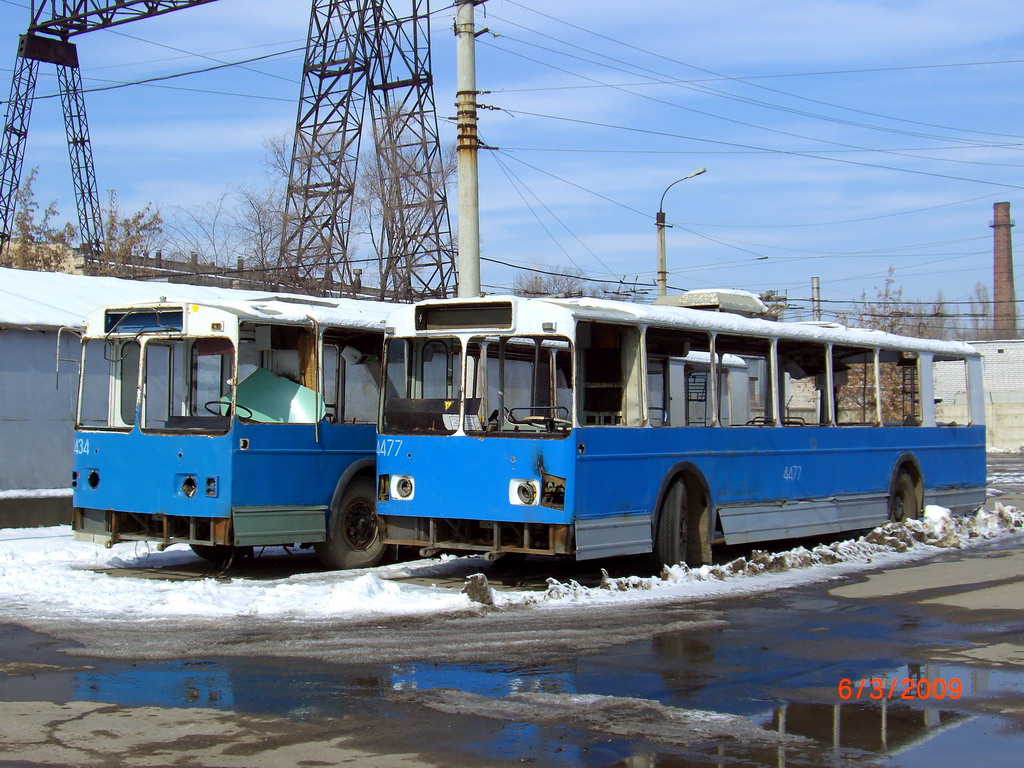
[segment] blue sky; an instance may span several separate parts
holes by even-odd
[[[812,275],[820,278],[827,311],[844,309],[883,282],[890,265],[907,298],[931,302],[940,290],[948,301],[967,301],[978,282],[992,285],[992,204],[1007,200],[1016,209],[1024,183],[1024,130],[1018,85],[1024,65],[1024,18],[1012,0],[847,1],[829,0],[613,3],[606,0],[490,0],[479,9],[478,86],[483,90],[480,135],[493,148],[481,155],[482,255],[502,262],[549,270],[578,269],[593,277],[653,286],[656,250],[654,215],[667,185],[703,165],[709,172],[674,186],[665,198],[669,284],[678,289],[715,286],[786,292],[797,307],[807,307]],[[308,25],[308,0],[220,0],[203,6],[77,38],[86,89],[274,54],[281,55],[237,67],[86,95],[100,190],[115,189],[128,210],[151,202],[163,211],[209,203],[231,186],[263,183],[264,139],[288,132],[294,124],[302,51]],[[41,98],[34,108],[25,168],[39,166],[38,198],[58,200],[65,215],[75,210],[58,100]],[[448,118],[454,113],[454,45],[450,10],[436,2],[433,55],[439,116]],[[6,79],[29,14],[24,3],[2,0],[0,18],[11,59],[0,61]],[[488,260],[481,269],[485,290],[508,289],[514,270]],[[44,66],[37,94],[55,93],[55,76]],[[442,119],[442,140],[454,142],[454,125]]]

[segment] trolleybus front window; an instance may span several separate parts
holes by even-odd
[[[572,369],[569,339],[488,336],[474,338],[467,343],[465,356],[460,339],[392,340],[388,343],[387,380],[382,429],[396,433],[425,432],[452,434],[458,429],[461,412],[465,431],[472,434],[565,436],[572,425]]]
[[[228,430],[231,399],[231,381],[235,349],[229,340],[221,338],[207,338],[195,339],[179,338],[175,339],[151,339],[146,342],[144,354],[142,428],[145,432],[196,431],[222,433]]]
[[[387,383],[383,413],[382,431],[394,433],[414,433],[418,432],[452,434],[458,429],[461,393],[461,342],[456,338],[419,340],[393,339],[387,343]]]
[[[78,428],[93,429],[108,429],[129,431],[135,422],[140,352],[139,342],[101,339],[89,339],[84,342],[81,390],[78,417]]]
[[[572,427],[572,367],[569,339],[542,337],[476,337],[468,345],[466,372],[466,431],[501,434],[536,433],[563,435]]]

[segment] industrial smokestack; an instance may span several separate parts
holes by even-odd
[[[994,218],[991,225],[994,231],[994,277],[993,281],[994,293],[993,332],[995,338],[1017,338],[1016,303],[1015,299],[1011,229],[1014,225],[1009,212],[1010,202],[996,202],[994,206]]]

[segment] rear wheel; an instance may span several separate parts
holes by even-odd
[[[327,541],[314,544],[315,552],[322,563],[328,568],[343,569],[372,567],[380,561],[385,549],[376,512],[375,487],[369,478],[355,478],[346,488],[337,507],[332,507],[328,522]]]
[[[893,491],[889,499],[889,506],[888,515],[890,521],[899,523],[907,519],[920,517],[920,510],[917,498],[917,492],[915,484],[909,474],[901,473],[898,477],[893,487]]]
[[[672,484],[664,496],[659,512],[653,552],[654,567],[684,563],[693,568],[710,562],[710,546],[707,534],[707,510],[702,491],[678,478]]]

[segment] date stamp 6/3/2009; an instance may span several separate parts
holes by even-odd
[[[955,678],[897,678],[892,679],[880,678],[867,678],[856,681],[846,678],[839,680],[837,689],[839,698],[844,701],[855,700],[928,700],[959,699],[964,691],[962,680]]]

